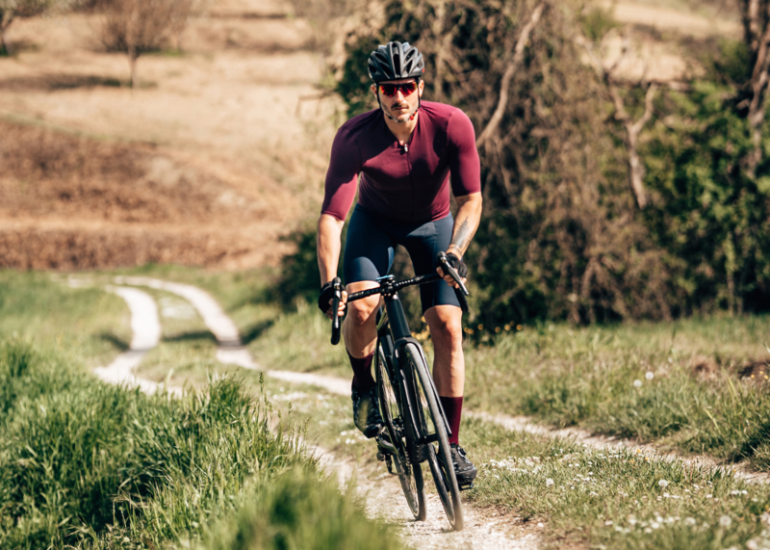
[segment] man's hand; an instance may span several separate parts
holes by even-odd
[[[319,309],[330,319],[332,319],[332,310],[334,294],[333,282],[330,281],[322,286],[318,302]],[[344,316],[348,294],[344,289],[341,293],[341,299],[337,315],[340,317]]]
[[[453,253],[447,253],[446,256],[449,265],[455,269],[460,277],[464,285],[468,272],[467,265],[458,257]],[[436,270],[439,275],[443,277],[447,284],[455,288],[459,288],[459,284],[447,273],[445,274],[441,266],[438,266]]]

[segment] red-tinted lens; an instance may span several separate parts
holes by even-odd
[[[416,82],[409,82],[401,84],[380,84],[380,92],[387,97],[394,97],[399,89],[403,96],[407,96],[413,93],[417,88]]]

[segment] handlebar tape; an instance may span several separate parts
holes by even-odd
[[[338,277],[333,280],[333,287],[334,291],[332,309],[333,320],[332,321],[332,329],[331,344],[336,345],[339,343],[341,335],[341,327],[340,316],[338,315],[339,305],[342,297],[341,294],[342,287],[340,278]]]

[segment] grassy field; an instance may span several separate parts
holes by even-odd
[[[770,486],[745,483],[731,474],[730,460],[748,458],[757,470],[767,470],[768,387],[762,369],[763,339],[770,321],[766,316],[683,320],[667,325],[646,324],[581,328],[558,325],[524,327],[516,333],[503,331],[486,344],[468,345],[467,407],[477,410],[531,415],[555,426],[578,425],[596,432],[632,437],[667,448],[708,453],[726,460],[726,468],[717,472],[651,454],[591,449],[571,440],[508,432],[488,422],[465,419],[460,439],[481,470],[475,490],[464,494],[467,501],[523,530],[540,523],[545,547],[640,548],[770,548]],[[372,445],[357,434],[351,422],[349,398],[276,381],[261,382],[259,373],[216,364],[214,342],[197,315],[184,302],[164,292],[151,291],[160,307],[164,329],[161,344],[149,354],[140,369],[143,375],[162,381],[172,372],[173,383],[201,387],[225,374],[237,377],[246,394],[268,399],[275,412],[306,427],[306,439],[379,472]],[[181,268],[151,266],[130,272],[198,285],[210,290],[237,323],[257,361],[266,367],[349,376],[343,349],[328,345],[328,322],[311,305],[299,303],[293,311],[282,311],[270,301],[269,273],[220,274]],[[227,488],[234,498],[212,502],[185,519],[167,515],[176,501],[194,498],[183,486],[191,472],[160,476],[177,480],[152,497],[153,521],[137,516],[135,523],[163,541],[193,540],[200,548],[237,548],[234,533],[250,533],[286,495],[304,491],[302,477],[289,472],[313,470],[299,459],[266,474],[275,484],[261,485],[259,474],[245,476],[242,489]],[[82,305],[74,310],[87,328],[79,335],[106,356],[119,350],[114,340],[98,337],[108,318],[126,323],[124,307],[111,296],[96,290],[72,289],[39,274],[4,274],[6,296],[25,296],[24,287],[48,289],[49,300],[64,309],[72,295],[92,296],[95,305],[106,299],[117,312],[101,314]],[[46,346],[62,342],[65,358],[74,356],[73,335],[62,325],[58,331],[47,328]],[[338,513],[357,510],[344,494],[336,504]],[[30,308],[17,308],[9,318],[37,319]],[[170,410],[168,400],[141,405],[147,409]],[[108,283],[112,274],[90,274],[94,283]],[[754,366],[754,379],[739,374],[748,363]],[[285,524],[275,532],[294,533],[296,528]],[[131,541],[139,532],[119,531]],[[88,540],[104,540],[96,529]]]
[[[770,331],[770,316],[723,317],[685,319],[669,323],[644,323],[597,327],[544,324],[512,332],[502,331],[485,344],[467,346],[467,406],[476,410],[533,416],[556,427],[577,426],[599,433],[635,439],[688,453],[706,453],[729,462],[747,460],[759,471],[770,471],[770,402],[766,360],[770,357],[763,340]],[[299,303],[294,311],[282,311],[270,303],[269,288],[258,272],[216,275],[164,267],[157,274],[199,284],[216,296],[239,326],[252,353],[267,368],[350,376],[343,348],[328,345],[329,323],[312,304]],[[429,339],[425,343],[429,356],[432,350]]]
[[[303,432],[287,413],[278,421],[257,377],[252,383],[231,377],[203,375],[204,391],[174,400],[163,394],[151,396],[103,384],[87,372],[91,366],[105,363],[129,342],[127,307],[120,299],[97,288],[76,290],[49,275],[3,272],[0,345],[0,548],[126,548],[268,549],[401,548],[395,536],[380,525],[366,519],[352,489],[341,493],[335,480],[324,477],[303,447]],[[201,322],[197,319],[179,319],[185,304],[166,302],[164,306],[177,309],[178,326],[169,325],[163,359],[167,368],[183,367],[197,352],[174,353],[174,334],[187,333],[183,321]]]

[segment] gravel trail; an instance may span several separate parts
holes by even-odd
[[[428,550],[536,550],[538,536],[533,532],[518,536],[511,535],[502,521],[498,524],[470,506],[465,506],[465,529],[458,533],[451,531],[437,495],[428,494],[428,519],[423,522],[415,522],[406,504],[397,479],[386,473],[377,465],[358,467],[353,461],[344,459],[315,446],[312,450],[326,472],[337,475],[342,485],[355,478],[357,491],[364,498],[367,513],[397,527],[406,546]],[[108,367],[96,369],[97,376],[110,383],[138,387],[151,394],[160,387],[157,383],[137,377],[132,372],[140,363],[145,353],[158,344],[161,332],[157,306],[150,295],[140,290],[121,286],[106,288],[123,298],[130,308],[133,336],[130,349],[119,356]],[[149,287],[174,293],[187,299],[197,310],[219,343],[217,357],[222,363],[235,364],[250,369],[260,369],[241,343],[237,328],[208,293],[193,286],[142,277],[117,277],[115,283]],[[342,379],[281,371],[265,371],[270,376],[289,381],[316,385],[338,394],[349,395],[350,382]],[[167,391],[178,395],[183,392],[181,387],[167,387]]]

